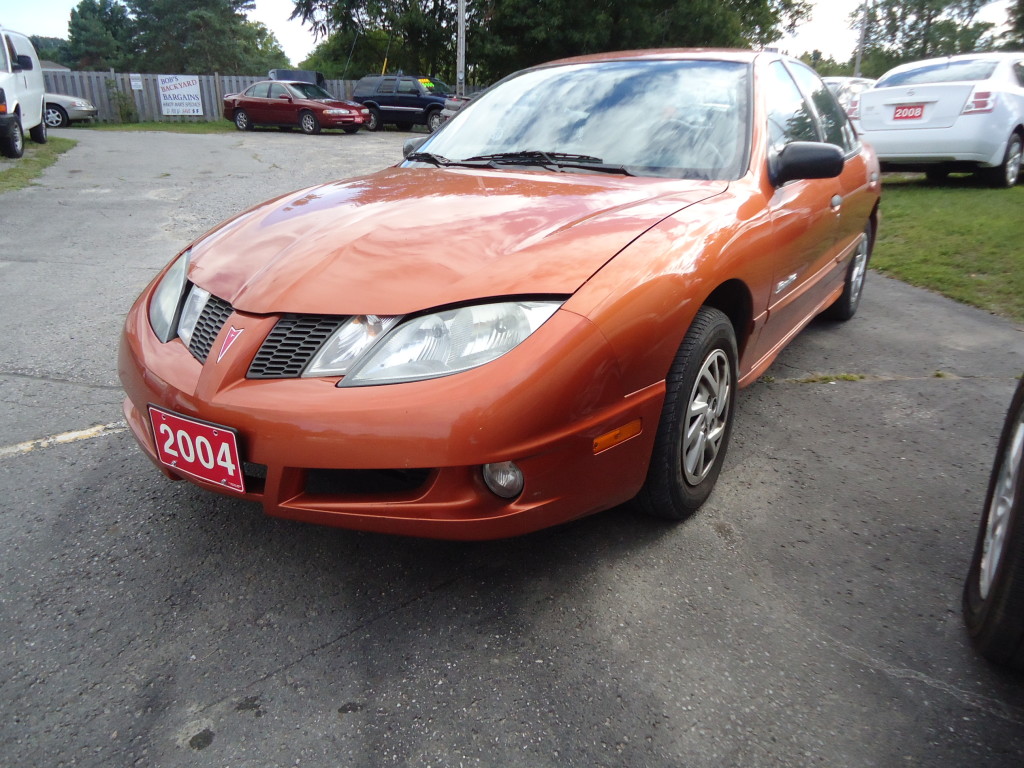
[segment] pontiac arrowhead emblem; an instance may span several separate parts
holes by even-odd
[[[228,351],[230,347],[234,342],[242,333],[245,329],[237,329],[231,326],[223,342],[218,356],[217,361],[219,363]]]

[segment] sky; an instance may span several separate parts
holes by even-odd
[[[772,46],[796,56],[817,49],[838,61],[849,60],[856,46],[859,35],[848,27],[850,14],[861,4],[862,0],[814,0],[812,17],[800,27],[795,35],[784,38]],[[23,34],[67,38],[70,12],[81,0],[34,0],[30,2],[18,2],[11,0],[0,13],[0,23]],[[293,64],[297,64],[307,57],[316,44],[310,31],[297,21],[287,21],[294,6],[292,0],[255,0],[255,10],[249,13],[251,19],[264,23],[275,35]],[[1007,16],[1007,8],[1011,0],[996,0],[987,4],[978,18],[1003,25]],[[467,56],[473,56],[470,48]]]

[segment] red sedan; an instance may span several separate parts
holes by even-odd
[[[305,134],[316,134],[325,128],[339,128],[348,133],[355,133],[368,120],[369,110],[356,102],[337,99],[322,87],[308,82],[267,80],[255,83],[240,94],[231,94],[224,97],[224,117],[234,122],[239,130],[251,130],[258,125],[289,127],[298,126]]]
[[[269,514],[358,529],[447,538],[498,538],[554,525],[633,500],[644,512],[679,519],[693,513],[710,495],[724,464],[739,388],[756,380],[800,329],[821,313],[841,322],[858,309],[878,221],[881,187],[877,160],[819,77],[801,62],[770,52],[673,50],[596,55],[540,66],[514,75],[480,96],[431,136],[408,141],[405,163],[370,175],[299,190],[246,211],[190,244],[157,276],[128,313],[119,362],[128,423],[143,449],[166,476],[261,504]]]

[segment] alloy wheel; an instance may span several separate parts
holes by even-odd
[[[732,372],[728,356],[720,349],[715,349],[705,360],[694,384],[688,403],[686,420],[683,434],[682,457],[683,470],[686,481],[692,485],[697,485],[709,474],[720,451],[730,415],[729,411]]]

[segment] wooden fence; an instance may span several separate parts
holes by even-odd
[[[159,75],[141,74],[142,90],[132,90],[129,75],[123,73],[44,70],[46,92],[75,96],[89,100],[99,109],[97,120],[104,122],[122,122],[119,100],[128,100],[129,105],[133,103],[140,121],[192,122],[213,122],[222,119],[222,99],[225,94],[240,92],[253,83],[267,78],[263,76],[239,76],[199,75],[203,112],[202,116],[166,116],[162,114],[158,81]],[[352,80],[328,80],[325,84],[326,90],[341,98],[349,98],[356,82]]]

